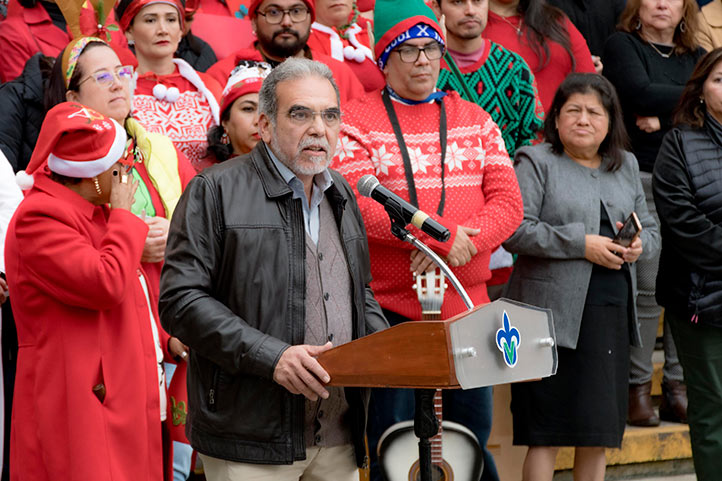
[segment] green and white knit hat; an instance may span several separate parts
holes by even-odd
[[[431,38],[445,46],[443,35],[434,13],[422,0],[376,0],[374,10],[374,32],[375,44],[374,51],[379,68],[383,69],[392,50],[399,45],[410,39],[424,37]]]

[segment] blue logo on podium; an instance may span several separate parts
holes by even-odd
[[[519,330],[515,327],[511,326],[508,314],[505,310],[503,313],[503,327],[497,330],[496,339],[496,344],[499,350],[502,352],[504,360],[507,366],[512,368],[517,364],[518,358],[518,349],[521,342],[521,338]]]

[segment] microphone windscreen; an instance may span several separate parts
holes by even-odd
[[[357,188],[359,192],[362,196],[369,197],[375,188],[380,184],[378,180],[375,176],[371,174],[367,174],[360,178],[357,184]]]

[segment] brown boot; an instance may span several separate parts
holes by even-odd
[[[640,385],[632,384],[629,385],[629,393],[628,424],[635,426],[658,426],[660,423],[660,419],[655,412],[652,404],[651,395],[651,381]]]
[[[659,415],[662,420],[680,423],[687,423],[687,401],[686,386],[683,382],[667,380],[662,383],[662,391],[663,395],[659,410]]]

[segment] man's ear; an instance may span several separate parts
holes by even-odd
[[[270,144],[272,136],[272,128],[270,120],[265,113],[261,113],[259,116],[258,124],[260,136],[263,141],[267,144]]]
[[[431,7],[435,14],[438,20],[442,15],[442,13],[438,0],[432,0],[429,4],[430,8]]]

